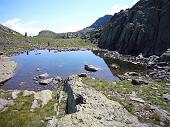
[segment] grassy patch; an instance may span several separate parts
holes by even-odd
[[[26,37],[19,35],[15,35],[7,33],[0,32],[0,36],[3,38],[0,41],[0,51],[4,52],[6,55],[10,55],[27,50],[30,50],[36,48],[38,49],[47,48],[51,49],[56,48],[66,48],[83,47],[91,47],[95,46],[95,45],[89,42],[86,42],[79,39],[54,39],[50,38],[34,37]]]
[[[30,112],[30,110],[32,103],[33,99],[33,95],[25,97],[22,96],[22,94],[19,94],[18,98],[15,101],[15,105],[11,106],[5,111],[0,113],[0,127],[31,127],[29,126],[38,127],[42,127],[46,126],[47,121],[45,121],[46,116],[47,117],[50,117],[56,115],[54,111],[54,105],[57,101],[56,100],[56,93],[57,92],[53,91],[53,99],[49,101],[47,105],[44,105],[44,107],[37,108],[34,112]],[[62,110],[61,113],[63,113]]]

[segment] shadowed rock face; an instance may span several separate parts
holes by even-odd
[[[137,55],[141,53],[145,56],[149,56],[154,54],[157,55],[161,55],[164,51],[165,53],[166,49],[170,48],[170,1],[168,0],[140,0],[139,2],[130,9],[123,11],[120,12],[114,15],[111,20],[108,24],[104,29],[99,41],[99,47],[101,48],[105,48],[111,50],[117,50],[121,53],[126,54]]]

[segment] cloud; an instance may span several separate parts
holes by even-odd
[[[14,19],[7,20],[6,22],[2,23],[3,25],[8,27],[22,34],[24,34],[26,31],[28,35],[32,36],[37,35],[40,30],[40,29],[35,27],[35,25],[39,22],[35,21],[22,22],[22,20],[18,18],[14,18]]]

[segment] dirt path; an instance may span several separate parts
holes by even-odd
[[[67,84],[70,89],[70,86],[72,90],[71,92],[68,88],[69,93],[70,91],[74,97],[70,97],[70,102],[68,97],[68,101],[68,109],[74,111],[74,109],[70,109],[75,107],[76,111],[77,112],[67,115],[59,120],[58,125],[58,127],[90,127],[88,126],[95,127],[143,127],[147,127],[148,125],[140,123],[136,117],[131,114],[125,109],[118,102],[112,101],[106,98],[106,96],[92,88],[82,83],[80,79],[76,77],[69,80]]]
[[[8,57],[4,56],[0,56],[0,84],[1,84],[13,77],[15,69],[16,69],[17,65],[17,64]]]

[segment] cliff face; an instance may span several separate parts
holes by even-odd
[[[108,24],[104,29],[100,38],[99,43],[99,47],[102,48],[106,48],[110,50],[116,50],[124,54],[139,55],[137,54],[141,53],[145,56],[153,55],[153,54],[157,55],[161,55],[166,49],[170,48],[170,1],[168,0],[140,0],[139,2],[130,9],[128,10],[122,11],[114,15],[111,20]]]

